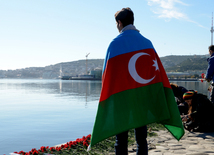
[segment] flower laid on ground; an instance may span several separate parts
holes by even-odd
[[[71,141],[64,144],[59,147],[52,147],[46,146],[48,147],[42,146],[39,150],[33,149],[28,152],[21,151],[19,152],[13,152],[22,155],[102,155],[100,154],[105,155],[114,154],[114,148],[115,140],[116,140],[115,136],[110,137],[100,142],[93,146],[89,152],[88,153],[87,148],[89,145],[91,137],[90,133],[88,136],[76,139],[75,141]],[[147,125],[148,130],[147,134],[149,136],[147,137],[156,136],[158,135],[154,132],[152,131],[165,130],[164,126],[160,124],[154,123],[151,124]],[[134,129],[130,129],[128,135],[128,145],[132,147],[135,142],[135,136]]]
[[[39,149],[38,150],[34,148],[31,151],[27,152],[22,151],[18,152],[14,152],[14,153],[22,155],[43,155],[44,153],[59,154],[70,153],[80,151],[86,151],[86,150],[89,145],[91,137],[91,134],[87,135],[89,136],[84,136],[81,138],[79,138],[74,141],[67,142],[67,143],[60,146],[55,147],[51,147],[47,146],[48,147],[43,146]]]

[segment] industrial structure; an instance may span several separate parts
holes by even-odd
[[[86,76],[88,74],[87,63],[87,58],[90,53],[89,53],[87,54],[86,55]]]

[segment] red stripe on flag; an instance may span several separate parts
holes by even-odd
[[[146,49],[119,55],[117,56],[112,58],[107,61],[105,70],[103,74],[102,81],[102,88],[101,93],[100,102],[107,99],[107,98],[116,93],[130,89],[132,89],[160,82],[162,82],[165,88],[166,87],[171,88],[166,74],[161,62],[158,56],[154,50],[152,49]],[[130,61],[130,60],[134,55],[138,53],[142,55],[138,57],[135,62],[135,66],[132,70],[136,70],[137,75],[141,80],[141,78],[147,80],[154,78],[153,79],[152,81],[143,84],[136,81],[131,75],[128,68]],[[159,69],[154,65],[156,60]]]

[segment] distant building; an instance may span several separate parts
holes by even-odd
[[[205,75],[206,71],[207,70],[193,70],[195,71],[188,70],[190,71],[186,71],[191,75],[196,75],[196,74],[200,76],[201,76],[202,73],[204,73]]]
[[[93,75],[95,79],[96,78],[100,78],[101,80],[102,74],[102,69],[97,67],[97,68],[94,69],[90,71],[89,75]]]
[[[1,74],[0,73],[0,78],[5,78],[5,75]]]
[[[191,75],[187,72],[167,72],[167,74],[166,72],[167,76],[186,76]]]

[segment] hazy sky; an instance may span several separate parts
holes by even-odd
[[[17,69],[29,67],[41,67],[62,62],[66,62],[85,59],[87,53],[90,53],[87,59],[104,59],[109,43],[119,34],[116,28],[116,23],[114,17],[115,12],[124,7],[130,7],[133,11],[135,15],[135,21],[134,25],[139,29],[142,35],[151,40],[159,56],[161,57],[169,55],[201,55],[208,54],[208,47],[211,43],[211,33],[210,33],[212,17],[212,12],[214,12],[214,0],[158,0],[109,0],[107,1],[99,0],[25,0],[0,0],[0,70]]]

